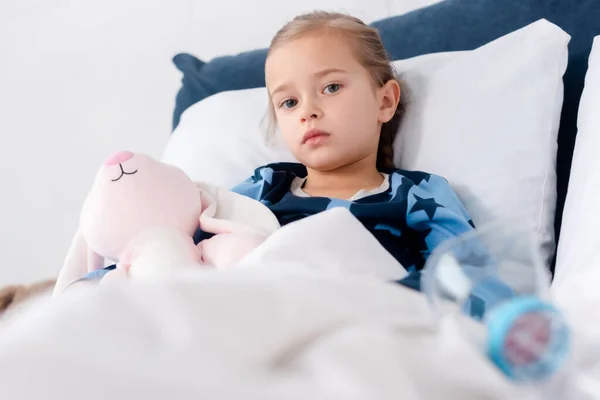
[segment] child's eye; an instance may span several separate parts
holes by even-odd
[[[287,108],[289,109],[295,107],[297,104],[297,100],[291,99],[287,99],[280,103],[280,107]]]
[[[341,86],[340,84],[329,84],[324,88],[323,93],[330,94],[332,94],[340,90]]]

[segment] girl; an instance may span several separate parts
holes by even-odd
[[[444,240],[474,229],[468,214],[444,178],[422,172],[396,170],[393,161],[393,145],[404,111],[399,84],[377,31],[356,18],[337,13],[315,12],[297,17],[282,28],[272,40],[265,64],[266,86],[270,96],[270,115],[272,122],[276,122],[291,152],[301,164],[277,163],[258,168],[250,179],[235,187],[233,191],[253,198],[268,206],[283,225],[334,207],[346,207],[410,273],[401,283],[416,289],[420,289],[419,272],[431,251]]]
[[[265,65],[266,85],[271,99],[270,110],[271,122],[277,123],[290,149],[300,164],[278,163],[257,168],[253,176],[232,190],[258,200],[269,207],[283,225],[334,207],[346,207],[408,271],[409,275],[399,283],[420,290],[420,272],[428,255],[441,241],[472,230],[473,225],[466,211],[444,178],[430,174],[395,169],[393,161],[393,145],[404,111],[399,84],[377,31],[355,18],[338,13],[314,12],[296,18],[282,28],[272,40]],[[87,276],[83,280],[98,279],[112,269],[114,265]],[[198,230],[195,242],[209,236]]]

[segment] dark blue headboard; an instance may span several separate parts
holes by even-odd
[[[600,0],[446,0],[440,3],[407,14],[378,21],[370,25],[379,29],[383,41],[392,59],[397,60],[435,52],[471,50],[542,18],[546,19],[560,27],[573,37],[569,45],[569,63],[564,79],[565,86],[563,107],[558,142],[557,167],[557,184],[558,194],[555,224],[557,240],[560,232],[562,213],[567,190],[572,156],[577,129],[576,125],[579,100],[583,89],[588,57],[594,36],[600,35]],[[181,88],[177,96],[173,122],[173,128],[178,124],[181,113],[188,107],[204,98],[221,91],[251,88],[264,86],[264,64],[266,56],[266,48],[231,56],[218,58],[205,63],[188,54],[178,54],[173,60],[184,75]]]

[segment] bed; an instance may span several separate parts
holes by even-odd
[[[95,290],[77,290],[54,301],[41,301],[4,325],[0,340],[0,386],[10,399],[57,398],[104,398],[333,399],[544,398],[532,387],[511,384],[467,339],[453,318],[436,325],[425,296],[384,281],[386,259],[375,246],[349,245],[347,238],[355,233],[355,243],[368,242],[346,213],[329,213],[307,222],[295,232],[282,231],[238,270],[183,274],[164,281],[99,287]],[[594,240],[578,240],[577,233],[593,212],[591,203],[582,203],[596,187],[582,158],[591,163],[592,137],[600,126],[591,116],[600,87],[595,73],[600,65],[586,67],[594,36],[600,35],[600,6],[594,1],[540,1],[449,0],[415,12],[375,22],[410,94],[414,108],[401,127],[396,163],[404,169],[423,169],[447,176],[478,225],[516,215],[532,225],[544,264],[554,275],[555,299],[564,307],[576,333],[574,355],[587,354],[567,385],[557,383],[552,392],[559,398],[600,398],[597,340],[598,318],[593,311],[600,303],[592,283],[600,278],[597,268],[577,266],[593,261]],[[264,145],[259,125],[266,100],[262,71],[265,49],[203,62],[188,54],[176,55],[174,62],[184,75],[174,114],[174,131],[162,159],[185,170],[193,179],[227,187],[244,178],[252,168],[270,161],[292,160],[282,147]],[[317,241],[310,232],[329,232],[327,245],[312,253],[289,257],[289,235]],[[239,109],[235,119],[223,127],[225,105]],[[589,213],[571,211],[583,204]],[[374,273],[370,267],[374,260],[381,269]],[[576,258],[583,250],[590,257]],[[586,91],[579,111],[584,82]]]

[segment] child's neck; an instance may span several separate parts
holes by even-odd
[[[319,171],[307,168],[308,174],[306,182],[303,189],[306,193],[312,196],[326,197],[344,199],[350,198],[361,190],[371,190],[380,186],[383,182],[383,178],[380,172],[376,168],[373,160],[363,159],[351,164],[329,171]]]

